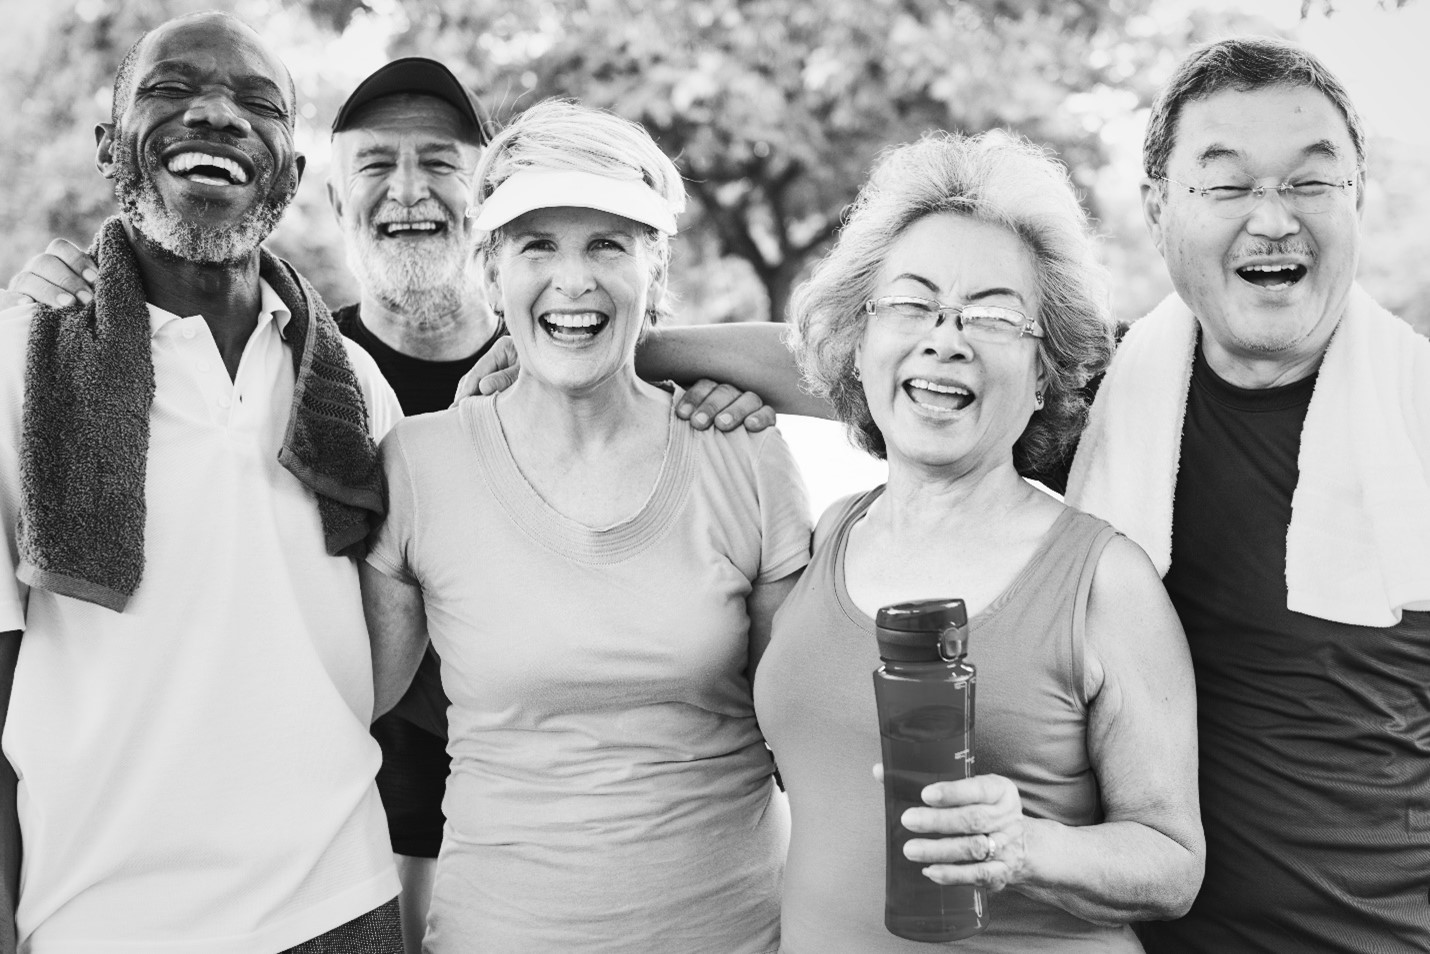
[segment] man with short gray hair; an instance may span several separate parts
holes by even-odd
[[[1145,145],[1144,214],[1176,293],[1130,328],[1101,387],[1069,479],[1068,501],[1107,519],[1141,545],[1161,572],[1187,634],[1198,683],[1201,811],[1208,845],[1204,885],[1188,916],[1138,930],[1148,952],[1430,952],[1430,546],[1430,344],[1355,286],[1365,177],[1365,137],[1342,84],[1311,55],[1283,41],[1242,37],[1205,46],[1186,58],[1154,106]]]

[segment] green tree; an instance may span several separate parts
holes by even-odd
[[[1003,125],[1055,148],[1086,186],[1105,158],[1097,130],[1106,114],[1133,109],[1150,96],[1156,62],[1186,44],[1186,37],[1139,37],[1127,24],[1142,15],[1150,0],[1059,2],[1055,0],[760,0],[647,0],[543,0],[529,4],[492,0],[441,0],[414,13],[393,46],[393,53],[437,52],[451,62],[470,64],[469,77],[503,118],[546,96],[564,96],[607,107],[641,122],[680,166],[695,204],[687,219],[687,257],[736,257],[744,262],[765,291],[757,310],[715,311],[709,318],[780,317],[798,276],[831,238],[878,150],[937,128],[976,132]]]

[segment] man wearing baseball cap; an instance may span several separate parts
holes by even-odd
[[[459,380],[502,332],[501,324],[486,306],[472,263],[473,225],[463,214],[472,201],[472,175],[481,149],[488,141],[489,125],[477,100],[446,66],[428,58],[406,57],[384,65],[361,82],[338,111],[332,127],[332,161],[327,192],[343,232],[348,262],[361,288],[361,301],[333,311],[341,331],[372,354],[408,416],[444,409],[450,404]],[[377,779],[403,886],[401,900],[404,935],[409,952],[419,950],[444,819],[441,804],[450,762],[446,752],[446,698],[442,690],[437,656],[429,651],[403,701],[372,725],[384,757]]]

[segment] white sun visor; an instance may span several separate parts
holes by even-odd
[[[640,179],[621,179],[575,170],[519,171],[504,180],[476,210],[475,228],[491,231],[532,210],[561,207],[590,208],[621,216],[650,226],[668,235],[676,234],[676,218],[665,199]]]

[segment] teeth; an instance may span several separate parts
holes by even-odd
[[[228,174],[232,182],[244,185],[248,180],[246,173],[238,163],[229,158],[197,151],[186,151],[172,158],[166,167],[170,173],[183,174],[198,167],[207,166],[222,170]],[[207,181],[211,181],[213,177],[200,177]]]
[[[909,382],[910,386],[939,393],[963,395],[970,395],[973,393],[967,389],[954,385],[950,385],[932,382],[925,379],[914,379]]]
[[[548,314],[543,316],[544,321],[556,327],[567,329],[593,327],[600,324],[604,319],[598,314],[591,312],[572,314]]]
[[[1290,271],[1297,267],[1293,265],[1250,265],[1242,267],[1248,271],[1271,272]]]
[[[427,221],[399,222],[379,223],[379,227],[386,230],[387,234],[394,234],[400,232],[413,231],[430,232],[439,229],[439,223]]]

